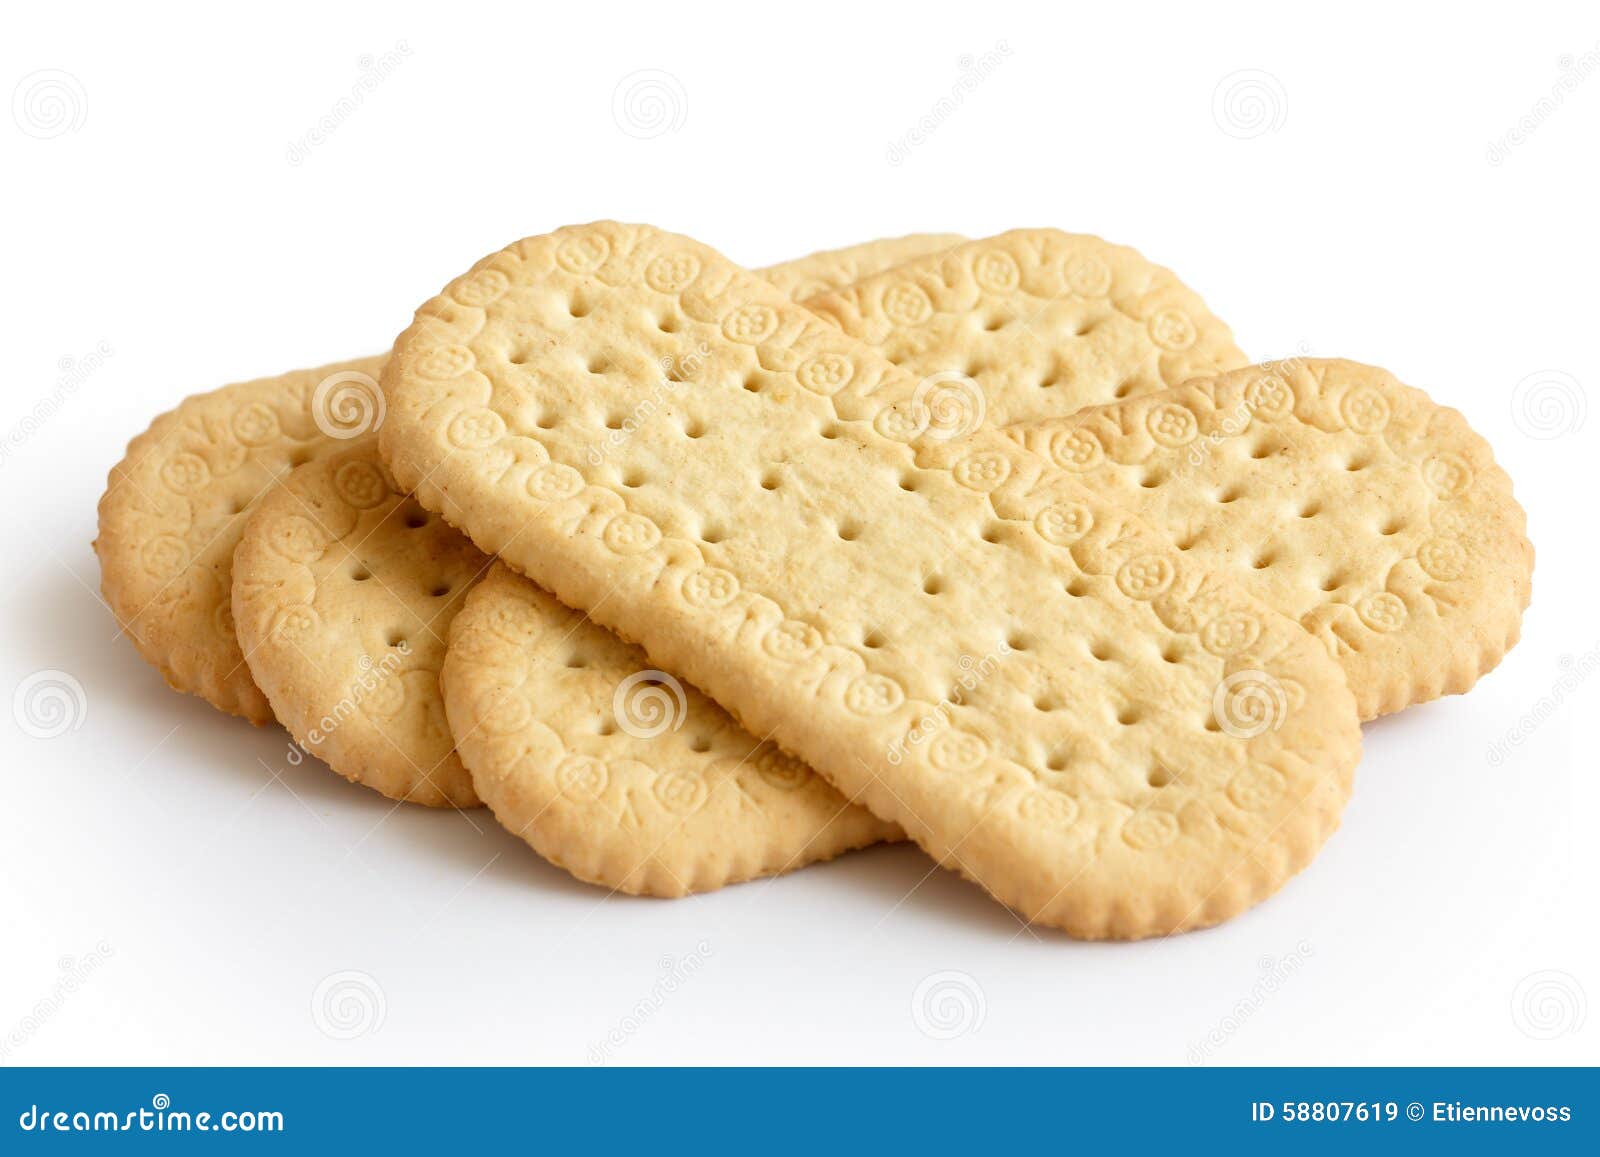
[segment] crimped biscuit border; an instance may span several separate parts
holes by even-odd
[[[196,621],[168,622],[163,597],[182,598],[206,543],[190,543],[194,500],[200,500],[221,466],[241,467],[260,446],[277,446],[306,453],[309,460],[343,445],[318,430],[312,410],[314,387],[334,374],[355,373],[375,379],[387,355],[345,361],[230,385],[184,399],[131,440],[122,459],[111,468],[98,508],[98,531],[93,546],[100,563],[102,593],[113,614],[146,661],[159,670],[172,689],[197,695],[224,711],[263,726],[275,719],[266,698],[252,681],[235,637],[231,655],[194,637]],[[224,594],[206,627],[232,638],[231,568],[225,580],[213,574]],[[162,503],[185,503],[186,517],[179,521],[159,509]],[[138,529],[146,520],[159,525],[159,533],[143,536]],[[221,406],[228,410],[222,418],[213,413]]]
[[[468,776],[452,745],[444,757],[423,768],[389,733],[384,721],[402,708],[409,692],[404,678],[422,672],[437,695],[438,670],[420,664],[404,651],[394,670],[384,669],[391,656],[363,654],[357,662],[362,671],[337,700],[317,684],[326,678],[295,637],[317,633],[322,617],[315,607],[320,587],[314,567],[332,552],[354,560],[372,532],[351,543],[351,531],[340,532],[336,522],[347,520],[353,531],[369,510],[388,504],[396,514],[410,495],[396,487],[381,464],[373,434],[298,467],[269,490],[254,507],[235,550],[231,597],[234,622],[250,673],[278,719],[300,745],[341,776],[396,801],[460,809],[479,806]],[[478,572],[465,583],[469,591],[491,564],[463,538],[455,549],[472,553]],[[296,522],[308,526],[310,535],[297,533]],[[340,502],[342,511],[329,510],[329,501]],[[439,647],[439,665],[442,669],[445,647]]]
[[[1463,693],[1496,666],[1519,638],[1521,617],[1531,598],[1532,545],[1526,535],[1526,515],[1514,498],[1510,478],[1494,461],[1492,450],[1456,410],[1436,404],[1425,392],[1403,384],[1385,370],[1342,359],[1292,358],[1187,382],[1174,389],[1008,431],[1019,443],[1052,456],[1066,469],[1086,470],[1102,464],[1145,468],[1204,445],[1208,453],[1259,428],[1293,422],[1316,430],[1380,438],[1395,458],[1416,470],[1434,501],[1428,512],[1430,535],[1392,565],[1378,590],[1366,591],[1356,603],[1329,599],[1301,620],[1345,666],[1364,721],[1446,695]],[[1407,602],[1446,600],[1456,613],[1450,628],[1433,631],[1429,642],[1406,630]]]
[[[483,801],[506,829],[527,842],[544,858],[587,883],[639,896],[680,897],[793,870],[878,842],[905,838],[898,828],[848,803],[804,763],[783,753],[767,753],[777,766],[752,765],[748,756],[713,780],[710,771],[729,762],[727,756],[690,755],[681,769],[633,756],[601,756],[576,749],[569,733],[550,720],[523,711],[526,685],[534,679],[532,648],[564,630],[523,594],[556,601],[499,561],[473,590],[452,624],[442,680],[446,709],[462,758]],[[829,813],[802,839],[769,840],[760,820],[725,831],[707,832],[691,858],[672,859],[667,839],[653,829],[643,841],[657,846],[641,854],[639,837],[622,832],[623,815],[640,807],[631,794],[613,792],[620,778],[646,771],[650,804],[673,818],[672,836],[720,793],[733,793],[743,806],[755,785],[735,781],[755,777],[780,796],[824,792]],[[737,723],[692,688],[680,687],[685,696],[684,725],[709,710],[717,728],[737,728]],[[627,646],[599,627],[584,623],[617,647]],[[756,738],[744,733],[755,753]]]

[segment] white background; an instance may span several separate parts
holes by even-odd
[[[0,49],[0,87],[53,85],[66,106],[17,104],[0,122],[5,527],[0,689],[8,700],[31,672],[68,671],[87,695],[77,728],[50,740],[27,735],[0,702],[0,1062],[583,1063],[663,977],[663,957],[700,966],[611,1048],[613,1062],[1149,1063],[1599,1061],[1595,753],[1600,674],[1559,687],[1563,658],[1600,657],[1595,592],[1596,294],[1600,28],[1592,3],[1516,5],[1494,20],[1396,5],[1167,7],[978,4],[638,5],[331,5],[323,1],[235,16],[213,6],[153,13],[141,5],[12,7]],[[153,415],[203,387],[384,349],[418,304],[478,257],[518,237],[608,215],[693,234],[752,266],[884,234],[1049,225],[1133,244],[1201,291],[1251,355],[1343,355],[1379,364],[1464,411],[1514,477],[1540,555],[1523,644],[1471,694],[1370,725],[1353,803],[1323,855],[1274,899],[1218,930],[1142,945],[1087,945],[1021,930],[1011,915],[907,848],[879,848],[792,876],[676,903],[610,898],[546,865],[489,819],[391,807],[312,764],[288,766],[286,740],[165,690],[100,605],[90,539],[107,470]],[[351,1040],[323,1032],[312,1010],[319,983],[352,969],[381,990],[382,1018],[357,1011]],[[912,1003],[927,976],[963,972],[969,1006],[949,1040],[921,1031]],[[887,155],[985,53],[1010,53],[895,165]],[[401,63],[294,164],[290,151],[387,51]],[[665,119],[613,107],[619,82],[653,69]],[[1557,708],[1497,767],[1487,753],[1545,695]],[[59,381],[103,342],[111,354],[72,390]]]

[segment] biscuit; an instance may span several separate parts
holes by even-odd
[[[396,488],[378,456],[375,436],[369,435],[295,470],[258,500],[234,555],[232,594],[233,617],[250,672],[278,718],[302,746],[341,774],[397,800],[462,808],[478,805],[470,778],[456,753],[437,688],[450,622],[490,562],[461,535]]]
[[[701,244],[645,227],[601,223],[525,240],[485,259],[423,306],[397,342],[383,379],[390,407],[379,445],[398,482],[502,559],[703,689],[755,735],[769,737],[1028,919],[1084,937],[1145,937],[1213,924],[1266,897],[1308,862],[1337,825],[1360,749],[1359,723],[1341,668],[1306,631],[1180,553],[1165,536],[1077,483],[1068,472],[990,428],[948,439],[932,433],[916,379]]]
[[[677,896],[790,870],[881,840],[903,838],[896,827],[849,803],[804,764],[746,733],[720,708],[667,673],[653,670],[643,654],[498,563],[468,597],[452,626],[442,685],[450,723],[479,794],[504,827],[528,841],[542,856],[586,881],[633,894]]]
[[[187,399],[131,442],[126,455],[112,470],[100,505],[96,550],[102,568],[102,590],[108,606],[143,655],[176,690],[197,694],[222,710],[264,725],[273,719],[267,699],[253,683],[234,634],[230,607],[231,561],[251,505],[273,479],[374,428],[384,415],[376,377],[387,353],[228,386]],[[762,272],[806,292],[846,284],[859,275],[961,240],[947,235],[914,235],[813,254]]]
[[[447,665],[459,689],[446,700],[466,765],[500,820],[549,859],[588,881],[629,892],[677,896],[822,859],[895,830],[845,801],[801,763],[777,753],[744,759],[756,741],[736,728],[720,709],[664,673],[672,694],[641,688],[639,695],[672,708],[673,735],[616,733],[612,690],[650,666],[645,658],[520,579],[508,578],[473,601],[497,603],[495,614],[527,617],[526,637],[544,650],[571,631],[588,657],[580,675],[550,657],[517,651],[478,631],[469,636],[495,646],[452,647]],[[1128,250],[1089,238],[1036,230],[999,238],[997,245],[1017,254],[1026,273],[1005,291],[989,276],[983,302],[967,301],[977,320],[1009,316],[1016,324],[972,327],[952,318],[929,329],[933,343],[919,350],[918,369],[971,364],[974,327],[992,367],[1046,353],[1045,334],[1058,348],[1050,356],[1118,382],[1127,374],[1185,372],[1190,362],[1160,361],[1163,352],[1150,341],[1103,342],[1115,329],[1113,306],[1079,297],[1041,264],[1046,251],[1078,268],[1104,268],[1121,301],[1135,285],[1175,281]],[[1054,413],[1052,407],[1072,404],[1072,390],[1043,390],[1020,376],[980,371],[991,402],[968,416]],[[651,784],[709,784],[722,801],[686,814],[663,805]],[[1226,330],[1193,295],[1182,290],[1181,300],[1228,362],[1244,359],[1226,340]],[[575,741],[587,744],[584,767],[599,768],[621,759],[616,775],[595,771],[575,788],[563,791],[565,753]],[[508,696],[528,701],[515,705],[522,726],[511,736],[482,725]],[[963,383],[947,383],[926,404],[948,417],[966,400]],[[894,277],[916,281],[944,263],[937,252],[899,266]],[[828,257],[835,272],[878,254],[887,243],[874,243]],[[784,809],[772,808],[768,759],[783,759]],[[714,756],[686,751],[677,726],[696,739],[719,737]],[[762,276],[799,299],[805,283],[765,270]],[[1037,333],[1020,322],[1041,312],[1051,314]],[[685,806],[696,797],[688,790],[670,798]],[[592,656],[626,655],[607,667]],[[945,238],[944,250],[965,244],[960,238]],[[1076,331],[1099,333],[1101,346]],[[533,622],[545,611],[555,622]]]
[[[1146,260],[1135,250],[1093,237],[1045,229],[1022,229],[926,254],[836,291],[806,299],[804,303],[923,382],[935,433],[964,432],[984,422],[997,426],[1070,414],[1084,407],[1170,388],[1193,376],[1214,374],[1248,364],[1226,325],[1170,271]]]
[[[760,275],[797,302],[849,286],[861,279],[897,266],[904,262],[948,251],[965,243],[966,238],[955,234],[914,234],[901,237],[882,239],[834,250],[825,250],[759,270]]]
[[[1441,407],[1381,369],[1341,360],[1297,359],[1250,368],[1012,431],[1019,442],[1074,472],[1086,486],[1166,532],[1199,565],[1222,572],[1322,640],[1344,668],[1363,719],[1469,688],[1514,645],[1530,595],[1533,549],[1525,534],[1525,516],[1489,447],[1455,410]]]
[[[434,683],[443,661],[443,638],[467,588],[489,561],[448,527],[403,513],[400,496],[388,490],[374,446],[366,440],[296,471],[260,501],[235,554],[233,613],[250,670],[278,716],[299,742],[344,776],[393,798],[439,806],[471,806],[477,799],[451,743]],[[890,826],[848,805],[800,764],[794,765],[810,788],[794,795],[778,821],[753,822],[740,833],[741,848],[710,839],[702,847],[679,840],[675,852],[651,853],[659,835],[634,827],[616,834],[604,829],[610,820],[591,815],[596,831],[634,841],[583,877],[630,891],[679,895],[687,878],[700,890],[729,881],[716,857],[734,854],[780,866],[834,854],[833,841],[879,839]],[[911,237],[819,254],[764,271],[761,276],[793,294],[924,250],[961,244],[957,237]],[[556,717],[566,711],[591,716],[598,701],[586,698],[587,687],[569,680],[540,688],[543,701]],[[557,837],[532,840],[556,862],[576,861],[600,849],[568,850]],[[697,697],[694,709],[716,712],[701,730],[718,734],[732,726],[720,711]],[[815,849],[794,841],[798,829],[824,843]],[[482,752],[478,767],[506,772]],[[738,871],[737,880],[773,870],[769,867]],[[586,635],[611,637],[586,622]],[[663,765],[670,773],[678,756],[669,753]],[[849,811],[840,833],[836,815]]]
[[[160,670],[172,688],[197,694],[221,709],[263,725],[273,719],[269,704],[252,680],[236,638],[230,604],[233,553],[253,503],[274,481],[295,467],[343,446],[342,435],[368,430],[382,408],[376,378],[385,357],[369,357],[228,386],[186,399],[131,442],[125,458],[113,467],[98,509],[98,533],[94,546],[101,565],[103,594],[110,609],[145,659]]]

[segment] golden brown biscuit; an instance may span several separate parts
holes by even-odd
[[[759,270],[761,276],[798,301],[847,287],[861,279],[897,266],[907,261],[941,253],[965,243],[965,238],[955,234],[913,234],[906,236],[876,240],[838,249],[821,251]]]
[[[344,776],[398,800],[437,806],[471,807],[479,802],[454,747],[437,687],[451,620],[490,561],[457,532],[396,488],[378,456],[375,436],[370,435],[296,469],[260,499],[245,528],[234,558],[232,604],[238,635],[251,672],[277,717],[303,746]]]
[[[1525,535],[1525,516],[1490,448],[1460,416],[1380,369],[1342,360],[1294,359],[1189,382],[1176,389],[1011,430],[1018,441],[1073,471],[1083,484],[1163,529],[1199,564],[1230,573],[1236,582],[1322,639],[1344,668],[1364,719],[1437,697],[1465,691],[1515,644],[1530,593],[1533,550]]]
[[[747,734],[723,710],[669,674],[653,669],[643,654],[502,565],[496,565],[454,621],[444,671],[444,694],[452,730],[479,793],[503,825],[578,878],[618,891],[674,897],[798,868],[880,840],[904,838],[897,827],[848,802],[804,764]]]
[[[253,504],[276,480],[295,467],[339,448],[345,435],[366,433],[382,413],[376,377],[385,358],[370,357],[233,385],[187,399],[131,442],[126,455],[112,470],[99,506],[99,532],[94,544],[101,566],[103,595],[123,629],[174,689],[198,694],[221,709],[262,724],[273,719],[268,702],[252,680],[235,635],[230,603],[233,553]]]
[[[1054,464],[989,429],[950,439],[931,435],[916,380],[699,243],[645,227],[600,223],[525,240],[485,259],[419,310],[383,374],[391,409],[379,442],[396,479],[476,541],[728,706],[753,734],[769,736],[1026,917],[1087,937],[1147,937],[1216,923],[1270,894],[1311,858],[1337,824],[1360,748],[1356,710],[1340,669],[1306,631],[1185,557],[1163,535],[1082,487]],[[1212,621],[1253,618],[1248,644],[1219,653],[1202,645]],[[950,690],[974,664],[986,675],[958,698]]]
[[[233,385],[188,398],[131,442],[125,458],[112,469],[99,509],[99,532],[96,542],[106,603],[144,656],[178,690],[198,694],[221,709],[262,724],[273,719],[266,699],[253,683],[232,629],[230,600],[232,558],[249,511],[271,480],[377,427],[383,416],[383,400],[375,382],[385,354]],[[914,235],[813,254],[769,268],[763,274],[809,293],[845,285],[859,276],[961,240],[947,235]]]
[[[921,381],[934,433],[965,432],[984,422],[996,426],[1071,414],[1081,408],[1169,388],[1197,375],[1217,373],[1247,364],[1226,326],[1193,290],[1131,248],[1052,229],[1022,229],[919,256],[841,289],[804,300],[805,304]]]

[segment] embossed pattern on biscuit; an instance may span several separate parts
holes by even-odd
[[[1145,937],[1213,924],[1264,898],[1307,863],[1336,826],[1359,751],[1359,724],[1342,672],[1313,638],[1042,457],[989,429],[951,440],[930,438],[916,380],[699,243],[646,228],[603,223],[528,239],[486,259],[419,310],[383,376],[391,408],[380,446],[397,479],[475,540],[707,692],[757,734],[771,737],[1027,918],[1088,937]],[[1217,655],[1201,638],[1248,619],[1238,647]]]
[[[502,565],[495,565],[453,621],[443,681],[448,718],[475,786],[502,825],[580,879],[634,895],[679,896],[795,869],[880,840],[904,838],[895,826],[848,802],[803,763],[750,736],[720,708],[670,674],[653,669],[645,656]]]
[[[965,243],[966,239],[957,234],[912,234],[901,237],[876,240],[840,249],[822,251],[760,270],[760,274],[794,300],[801,301],[847,287],[860,280],[909,261],[951,250]]]
[[[234,634],[230,603],[232,557],[250,509],[273,479],[374,429],[383,420],[383,399],[375,380],[387,353],[228,386],[188,398],[130,443],[125,458],[112,469],[99,508],[99,530],[95,546],[101,565],[103,595],[123,629],[174,689],[199,695],[220,709],[263,725],[273,719],[267,700],[253,682]],[[959,241],[946,235],[910,235],[810,255],[767,268],[762,275],[809,293],[845,285],[857,277]]]
[[[95,545],[102,572],[102,591],[116,618],[147,661],[159,669],[173,688],[198,694],[219,708],[262,725],[273,718],[267,701],[252,681],[234,632],[230,603],[233,552],[253,503],[275,480],[295,468],[343,445],[342,437],[365,433],[381,415],[376,376],[384,359],[375,356],[238,384],[187,399],[131,442],[125,458],[113,468],[99,506],[99,527]]]
[[[395,486],[377,453],[376,438],[370,435],[294,471],[261,499],[245,528],[235,556],[232,602],[238,635],[252,674],[277,716],[302,745],[342,775],[394,799],[440,807],[473,807],[479,802],[451,737],[438,687],[450,622],[490,563],[470,542]]]
[[[1374,367],[1341,360],[1296,359],[1253,367],[1130,401],[1010,431],[1020,443],[1078,473],[1085,484],[1168,532],[1192,559],[1221,570],[1320,637],[1344,667],[1364,719],[1443,695],[1464,692],[1516,642],[1530,593],[1533,552],[1508,477],[1494,462],[1491,449],[1458,414]]]
[[[980,424],[1001,425],[1069,414],[1081,408],[1165,389],[1189,378],[1244,366],[1248,360],[1235,345],[1228,327],[1170,271],[1148,261],[1135,250],[1090,236],[1045,229],[1022,229],[931,253],[804,302],[854,337],[876,347],[894,364],[922,381],[934,431],[966,433]]]

